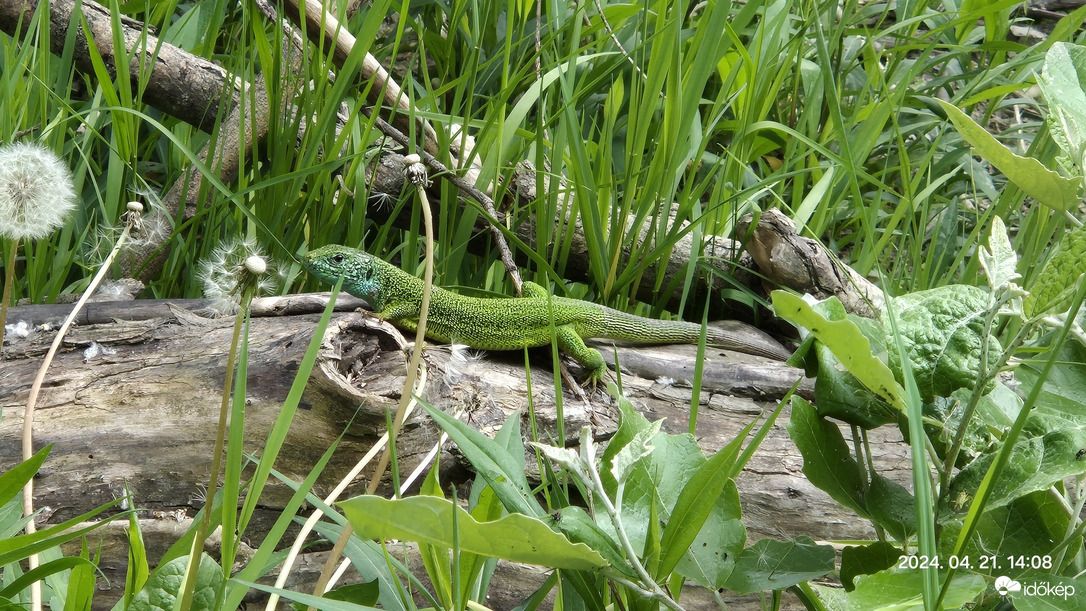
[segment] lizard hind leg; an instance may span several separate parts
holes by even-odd
[[[560,351],[571,356],[589,371],[588,380],[593,387],[605,380],[607,373],[606,364],[598,350],[587,346],[571,325],[564,325],[555,328],[557,344]]]

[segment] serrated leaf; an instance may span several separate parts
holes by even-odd
[[[976,149],[980,155],[991,163],[1016,185],[1040,203],[1061,212],[1072,209],[1080,202],[1079,193],[1082,181],[1074,179],[1065,178],[1058,173],[1049,169],[1036,159],[1017,155],[1007,148],[988,132],[957,107],[939,99],[940,104],[963,138]]]
[[[1017,255],[1010,242],[1004,222],[999,216],[993,216],[992,225],[988,241],[988,248],[980,248],[980,264],[988,279],[989,285],[993,290],[1013,282],[1020,277],[1016,270],[1018,260]]]
[[[445,499],[423,496],[392,500],[370,495],[365,495],[342,501],[339,505],[359,536],[368,539],[397,539],[450,548],[456,543],[460,549],[485,556],[559,568],[589,570],[606,566],[607,562],[595,551],[582,544],[572,543],[538,519],[521,514],[511,514],[492,522],[478,522],[465,510]],[[458,532],[454,532],[454,511]]]
[[[840,361],[843,366],[867,388],[896,409],[904,410],[904,391],[895,379],[889,367],[873,354],[870,342],[851,320],[830,320],[817,312],[801,298],[784,291],[774,291],[771,296],[775,312],[779,316],[808,329],[817,339],[828,347]]]

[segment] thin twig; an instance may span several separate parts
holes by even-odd
[[[503,222],[505,216],[497,211],[493,200],[473,184],[454,173],[435,157],[425,151],[419,151],[422,160],[436,176],[449,181],[467,196],[477,201],[494,221],[490,223],[490,229],[501,259],[512,281],[518,295],[522,294],[523,283],[509,247],[499,227]],[[410,147],[411,142],[407,135],[379,117],[375,117],[375,125],[384,133],[405,147]]]

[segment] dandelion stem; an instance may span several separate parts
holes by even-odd
[[[41,365],[31,388],[24,412],[22,439],[22,452],[24,462],[33,456],[33,432],[34,410],[46,373],[71,325],[85,304],[107,274],[113,262],[129,235],[136,217],[132,216],[117,241],[114,247],[93,279],[59,329]],[[23,502],[24,516],[32,517],[34,513],[33,502],[33,479],[31,478],[23,488]],[[36,581],[31,584],[31,611],[42,611],[41,581]],[[38,554],[32,554],[28,560],[30,571],[39,566]],[[28,535],[36,531],[34,520],[30,519],[24,528]]]
[[[405,169],[409,180],[415,187],[420,199],[424,222],[425,254],[423,290],[417,324],[415,344],[409,364],[403,390],[389,437],[389,445],[381,455],[372,478],[367,487],[367,494],[374,494],[390,461],[392,448],[405,419],[408,408],[415,399],[416,383],[425,337],[426,321],[433,284],[433,267],[434,251],[432,211],[424,188],[429,182],[425,168],[418,160],[409,155],[405,160],[408,165]],[[325,563],[314,589],[314,596],[322,596],[328,588],[336,565],[353,533],[353,527],[348,523],[343,529]],[[310,606],[307,611],[314,611],[314,607]],[[395,495],[399,495],[399,490],[394,490]]]
[[[2,349],[5,332],[8,309],[11,298],[14,279],[14,266],[18,248],[19,238],[12,238],[9,253],[5,263],[5,278],[3,292],[3,299],[0,303],[0,360],[3,360],[3,353]]]
[[[227,359],[225,378],[215,443],[213,447],[212,463],[203,515],[193,540],[182,598],[181,609],[191,609],[197,575],[202,555],[202,550],[210,528],[214,503],[222,461],[223,449],[229,416],[234,374],[241,331],[247,318],[253,294],[253,290],[247,290],[242,298],[241,310],[236,317],[230,348]],[[236,507],[223,509],[236,511]],[[229,571],[229,567],[223,567],[225,571]]]

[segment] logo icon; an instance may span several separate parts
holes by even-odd
[[[1018,592],[1022,590],[1022,586],[1021,583],[1006,576],[999,576],[996,580],[994,586],[997,592],[1002,596],[1006,596],[1012,592]]]

